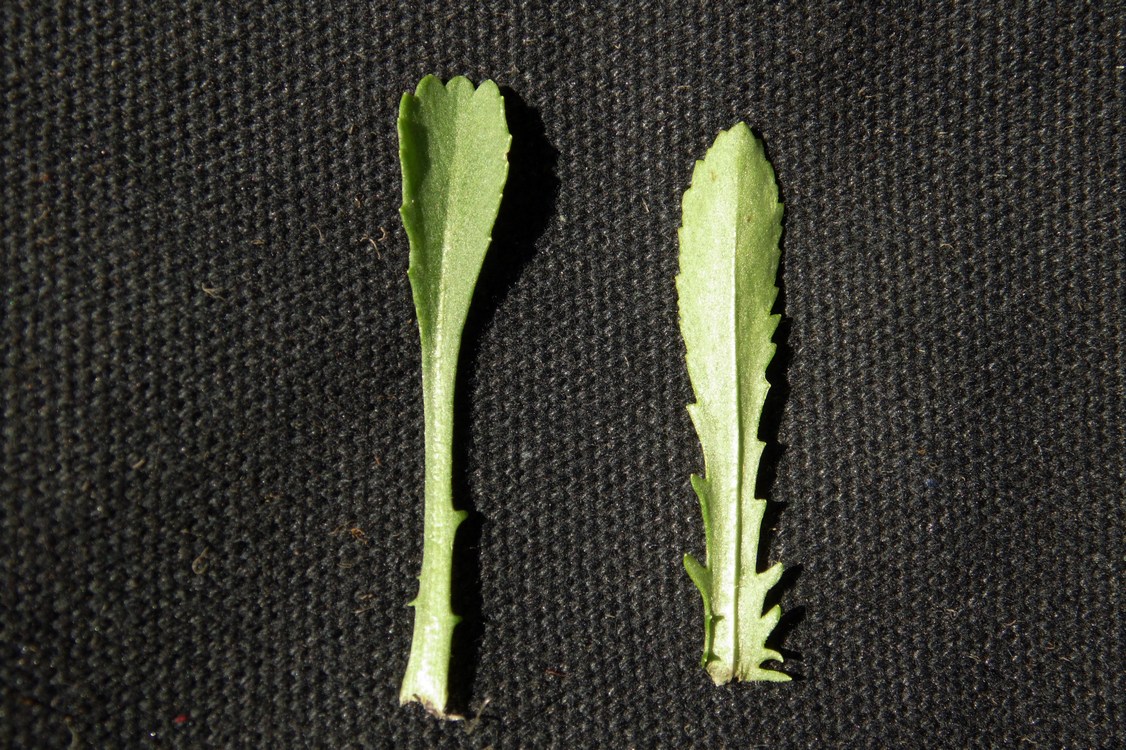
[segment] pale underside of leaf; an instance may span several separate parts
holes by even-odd
[[[705,157],[695,165],[690,189],[684,194],[680,246],[680,272],[677,278],[681,329],[686,345],[688,369],[696,400],[688,409],[704,451],[706,476],[691,476],[704,518],[707,565],[686,554],[685,567],[702,595],[705,613],[704,665],[717,684],[733,680],[789,680],[784,673],[762,668],[762,662],[782,657],[764,644],[781,615],[778,606],[763,614],[764,597],[782,576],[780,563],[761,573],[757,571],[758,541],[766,501],[753,497],[763,445],[757,434],[762,409],[769,386],[764,373],[776,350],[772,340],[779,316],[770,314],[775,301],[782,212],[773,172],[760,143],[743,122],[719,135]]]

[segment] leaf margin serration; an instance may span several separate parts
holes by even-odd
[[[765,393],[770,388],[764,373],[776,351],[772,339],[780,316],[770,313],[778,292],[776,280],[780,251],[782,209],[774,174],[761,143],[742,122],[718,135],[703,159],[695,162],[691,185],[682,198],[682,223],[678,233],[681,266],[677,278],[681,328],[684,338],[695,401],[687,407],[705,455],[705,475],[691,475],[691,484],[699,500],[704,523],[708,565],[703,565],[689,553],[684,556],[685,569],[703,598],[705,622],[704,648],[701,662],[717,684],[733,679],[783,681],[791,679],[785,673],[761,667],[768,660],[782,661],[782,655],[764,644],[782,614],[778,606],[762,614],[762,600],[783,574],[781,562],[759,573],[756,559],[751,559],[749,571],[738,555],[745,533],[753,534],[747,545],[757,552],[765,501],[754,498],[754,487],[762,446],[757,434]],[[686,252],[690,271],[694,222],[711,218],[708,202],[725,198],[716,185],[722,177],[715,169],[727,167],[732,157],[737,186],[735,202],[743,204],[759,199],[767,209],[765,217],[744,216],[747,209],[734,208],[731,227],[731,349],[736,390],[736,462],[734,551],[729,551],[737,571],[734,576],[731,615],[735,621],[730,664],[724,663],[714,650],[717,623],[722,624],[725,614],[716,611],[716,578],[710,566],[721,540],[715,527],[716,505],[725,499],[716,497],[711,473],[717,450],[725,449],[714,445],[706,403],[709,395],[700,391],[711,379],[700,376],[699,349],[709,349],[698,342],[699,330],[691,325],[692,306],[704,303],[690,298],[698,292],[686,267]],[[739,308],[738,291],[751,282],[739,279],[740,265],[759,262],[757,297],[757,330],[760,361],[746,365],[739,359],[739,322],[747,311]],[[745,217],[752,231],[759,232],[757,247],[766,249],[764,258],[741,258],[739,232]],[[761,378],[756,395],[760,400],[753,410],[745,409],[740,397],[748,372]],[[758,616],[745,626],[739,621],[739,593],[748,593],[758,600]],[[748,659],[739,658],[740,627],[755,634],[755,653]],[[758,180],[757,184],[739,184],[745,170]],[[748,514],[755,520],[751,528],[742,528]],[[748,464],[747,448],[753,453]]]

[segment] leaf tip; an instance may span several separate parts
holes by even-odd
[[[498,85],[491,79],[484,79],[477,87],[476,91],[477,95],[495,97],[503,99]]]
[[[766,633],[773,631],[773,630],[781,618],[781,606],[775,605],[759,619],[762,622]]]
[[[441,80],[435,74],[427,74],[420,80],[415,89],[414,95],[417,97],[423,97],[429,94],[430,91],[436,88],[441,89],[445,88]]]
[[[763,661],[767,661],[772,660],[780,663],[784,663],[784,659],[782,654],[774,649],[764,648],[761,653]]]
[[[690,578],[699,590],[705,599],[705,604],[710,600],[711,578],[711,572],[690,554],[683,555],[683,564]]]
[[[757,575],[763,586],[764,591],[774,587],[779,582],[784,571],[783,564],[780,562],[775,564],[765,571]]]

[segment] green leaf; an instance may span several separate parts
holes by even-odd
[[[452,462],[454,389],[462,334],[476,283],[490,240],[508,170],[507,154],[511,139],[506,123],[502,96],[493,81],[485,81],[477,88],[463,76],[452,79],[445,85],[432,75],[421,80],[414,94],[403,94],[398,123],[404,202],[400,211],[410,244],[409,277],[420,330],[425,426],[425,489],[423,561],[418,595],[413,602],[415,621],[409,661],[400,692],[400,703],[419,702],[439,718],[460,718],[448,713],[448,676],[453,630],[460,619],[451,609],[453,550],[457,529],[466,514],[454,508],[452,498]]]
[[[779,260],[782,211],[773,171],[759,142],[743,122],[727,131],[721,132],[703,160],[696,163],[690,189],[684,194],[680,246],[680,272],[677,278],[681,329],[686,344],[688,369],[696,400],[688,409],[704,450],[706,477],[691,477],[703,511],[707,556],[706,568],[687,555],[684,565],[703,597],[705,612],[704,666],[718,685],[733,680],[790,680],[786,673],[762,668],[762,662],[782,657],[764,645],[781,614],[777,607],[763,614],[764,598],[783,573],[780,563],[760,574],[757,570],[759,535],[766,502],[753,496],[763,444],[758,437],[759,421],[769,385],[764,373],[776,350],[772,340],[780,316],[770,314],[778,292],[775,282]]]

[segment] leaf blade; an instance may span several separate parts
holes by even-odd
[[[398,124],[403,182],[403,202],[400,212],[410,243],[409,277],[418,320],[421,346],[425,437],[425,487],[423,556],[418,595],[414,600],[415,620],[410,656],[400,691],[400,703],[420,702],[434,715],[448,719],[449,669],[454,629],[461,619],[452,609],[453,550],[457,529],[467,514],[454,508],[452,496],[454,393],[461,338],[476,282],[487,251],[508,170],[507,154],[511,139],[505,119],[503,99],[495,84],[488,80],[476,88],[465,78],[453,78],[446,84],[429,75],[420,82],[415,93],[402,96]]]
[[[786,675],[759,667],[776,653],[766,648],[765,639],[776,622],[776,613],[762,614],[763,599],[782,571],[778,565],[761,575],[757,573],[758,539],[765,502],[753,497],[763,445],[757,430],[769,385],[764,373],[776,350],[772,339],[779,317],[770,313],[778,293],[775,281],[779,259],[782,210],[772,169],[760,144],[743,122],[719,134],[703,160],[695,163],[691,186],[682,199],[683,218],[680,230],[680,271],[677,278],[681,329],[686,345],[688,370],[696,401],[688,407],[705,456],[705,480],[692,480],[705,512],[708,577],[697,571],[692,580],[708,580],[711,590],[702,592],[710,619],[705,635],[705,663],[716,682],[738,679],[784,680]]]
[[[477,89],[466,77],[452,78],[445,86],[433,75],[422,79],[414,94],[403,94],[399,117],[400,154],[403,170],[403,204],[400,211],[411,246],[408,272],[424,345],[448,343],[451,334],[462,332],[474,289],[489,244],[508,170],[507,155],[511,141],[505,118],[503,98],[494,82],[485,80]]]

